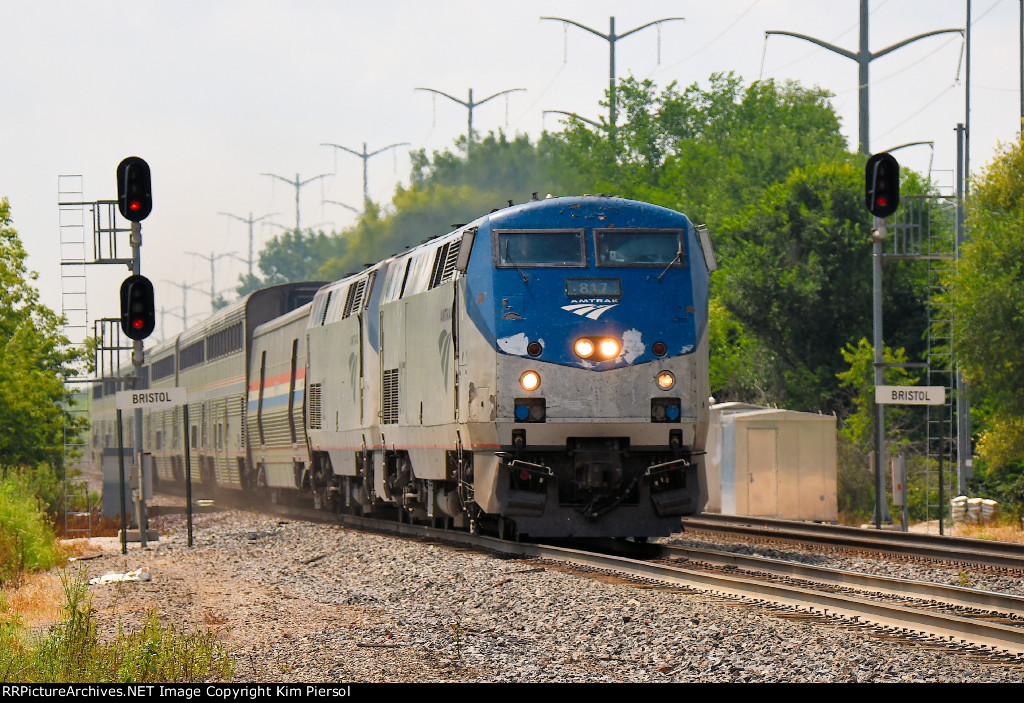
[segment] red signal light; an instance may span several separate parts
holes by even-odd
[[[145,322],[140,318],[132,319],[132,327],[136,329],[140,329],[144,326]]]
[[[139,211],[141,208],[141,204],[138,200],[134,200],[129,203],[129,210],[133,211]]]

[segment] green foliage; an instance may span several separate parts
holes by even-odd
[[[263,277],[247,274],[239,276],[239,286],[235,289],[239,296],[243,296],[261,288],[288,282],[303,281],[328,280],[321,271],[326,261],[342,255],[347,247],[347,240],[339,235],[322,232],[290,230],[270,239],[260,253],[258,266]]]
[[[72,578],[65,573],[62,577],[65,594],[64,616],[41,637],[30,632],[15,618],[0,622],[0,681],[27,683],[133,683],[229,681],[233,674],[233,663],[210,631],[179,632],[173,626],[163,627],[153,611],[149,612],[143,628],[137,632],[125,632],[121,626],[112,642],[104,642],[99,639],[95,611],[91,605],[84,573]]]
[[[71,427],[82,426],[82,421],[66,412],[71,402],[71,394],[64,389],[64,381],[76,373],[72,366],[85,358],[81,350],[71,349],[61,331],[62,319],[39,302],[39,294],[33,283],[38,274],[28,271],[25,263],[27,256],[12,222],[8,199],[4,198],[0,200],[0,467],[33,466],[42,461],[61,465],[65,422]]]
[[[743,327],[729,312],[717,297],[712,297],[709,302],[709,325],[710,387],[712,396],[719,402],[737,401],[763,405],[770,403],[773,397],[771,391],[772,379],[770,371],[775,362],[774,355],[755,338],[746,333]]]
[[[436,152],[429,158],[422,150],[412,153],[411,185],[407,188],[398,187],[388,210],[369,202],[355,226],[339,234],[288,232],[271,240],[261,252],[259,266],[262,276],[241,276],[237,292],[242,295],[265,286],[288,281],[309,280],[335,280],[424,241],[428,238],[449,232],[455,225],[471,221],[511,201],[521,202],[532,197],[572,190],[573,181],[565,167],[562,143],[547,136],[534,145],[525,135],[510,139],[500,131],[474,143],[468,159],[463,150]]]
[[[695,83],[680,92],[674,82],[658,94],[651,80],[623,79],[617,89],[618,110],[625,122],[617,127],[613,144],[605,128],[594,129],[574,119],[560,137],[566,145],[565,159],[580,174],[588,192],[602,191],[649,201],[684,212],[694,221],[717,227],[724,219],[760,197],[766,187],[786,179],[794,168],[823,160],[847,159],[838,118],[828,101],[830,94],[820,89],[808,89],[791,82],[780,85],[771,80],[755,82],[744,88],[741,79],[733,74],[714,73],[704,88]]]
[[[549,193],[563,193],[572,189],[573,179],[563,166],[562,144],[546,136],[535,145],[524,135],[511,139],[500,131],[474,143],[469,159],[457,151],[434,152],[429,159],[423,150],[411,153],[413,164],[410,188],[398,187],[387,212],[374,205],[369,206],[355,227],[341,234],[347,245],[346,250],[327,260],[320,271],[330,278],[337,278],[420,243],[430,237],[449,232],[457,225],[469,222],[511,201],[520,202]]]
[[[842,352],[846,344],[871,333],[872,267],[869,215],[862,202],[863,171],[851,162],[831,162],[795,169],[786,181],[768,188],[763,198],[723,224],[719,241],[724,241],[721,270],[713,285],[723,304],[753,337],[776,356],[772,392],[777,403],[797,409],[845,412],[844,404],[835,392],[835,375],[845,367]],[[888,336],[895,344],[920,351],[926,316],[920,278],[913,270],[895,267],[886,271],[885,300],[887,328],[903,332]]]
[[[330,278],[335,279],[362,270],[365,266],[419,244],[427,238],[451,231],[453,224],[468,222],[496,206],[494,196],[468,186],[433,185],[429,186],[414,186],[408,189],[398,188],[393,201],[394,213],[384,214],[377,207],[370,207],[354,228],[343,234],[348,243],[346,253],[325,261],[322,271]]]
[[[862,338],[857,345],[847,344],[841,351],[842,358],[849,368],[836,374],[841,385],[848,395],[853,412],[845,418],[840,434],[865,453],[871,451],[874,444],[875,401],[874,380],[874,348],[866,338]],[[890,443],[901,435],[905,435],[910,426],[910,415],[906,407],[894,405],[887,408],[885,415],[885,435]],[[916,385],[918,381],[909,375],[906,369],[898,367],[889,367],[884,370],[884,383],[888,385],[905,386]],[[883,350],[883,363],[907,364],[907,354],[903,348],[893,350],[886,345]]]
[[[1019,475],[1024,465],[1024,360],[1020,351],[1024,348],[1024,235],[1024,143],[1018,142],[1003,147],[994,160],[976,180],[968,210],[970,241],[963,246],[955,280],[954,310],[956,350],[985,427],[977,446],[977,453],[996,470]]]
[[[57,544],[54,529],[45,512],[46,506],[37,496],[32,480],[27,471],[19,472],[9,469],[0,480],[0,583],[8,582],[17,578],[21,571],[46,570],[62,562],[63,556]]]
[[[866,520],[873,516],[875,488],[869,457],[874,448],[876,406],[874,392],[874,347],[865,337],[855,345],[849,343],[840,351],[847,368],[835,374],[845,394],[845,406],[851,410],[843,419],[839,431],[838,446],[837,487],[840,512]],[[901,406],[889,406],[885,413],[885,433],[890,452],[895,453],[900,445],[907,445],[913,414]],[[889,385],[914,385],[918,382],[902,368],[891,367],[884,370],[884,382]],[[893,350],[887,346],[883,350],[883,362],[888,363],[906,363],[908,358],[904,349]]]

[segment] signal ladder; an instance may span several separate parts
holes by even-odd
[[[926,433],[924,450],[925,520],[942,520],[948,513],[948,501],[962,481],[958,481],[958,465],[955,362],[953,354],[952,276],[955,263],[956,223],[959,205],[956,196],[903,196],[893,229],[893,252],[885,254],[886,258],[926,261],[927,265],[927,320],[925,362],[925,385],[944,387],[944,405],[926,406]]]
[[[88,316],[87,265],[118,263],[130,266],[133,259],[118,257],[118,245],[131,247],[125,238],[130,229],[118,228],[115,221],[116,201],[83,202],[83,177],[79,175],[59,175],[58,181],[59,242],[61,271],[61,294],[64,335],[72,346],[85,346],[90,328]],[[89,449],[90,428],[89,419],[93,395],[90,386],[97,381],[115,381],[121,367],[121,353],[133,349],[122,336],[117,319],[93,320],[96,377],[89,377],[87,368],[79,368],[77,376],[68,380],[75,400],[65,414],[63,432],[64,529],[67,536],[91,536],[91,504],[87,480],[77,480],[71,475],[73,466],[92,473],[102,470],[92,465]]]

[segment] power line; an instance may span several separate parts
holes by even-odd
[[[604,34],[596,30],[569,19],[554,17],[540,17],[541,20],[558,21],[575,26],[603,39],[609,43],[610,56],[609,65],[609,121],[608,126],[610,137],[614,141],[616,118],[616,100],[615,43],[619,40],[627,37],[646,28],[671,21],[681,21],[685,19],[681,17],[664,18],[644,24],[617,36],[615,30],[615,19],[613,15],[610,19],[610,29],[608,34]]]
[[[321,146],[327,146],[342,150],[361,158],[363,162],[363,183],[364,205],[369,202],[368,187],[368,162],[369,158],[391,149],[401,146],[406,146],[411,145],[407,142],[397,143],[390,145],[369,153],[367,151],[367,143],[363,142],[363,149],[361,153],[347,147],[341,145],[330,143],[321,143]]]
[[[279,213],[270,213],[255,219],[250,211],[248,219],[226,212],[218,213],[240,221],[248,225],[249,238],[248,257],[248,272],[251,277],[253,274],[254,250],[254,224],[264,219],[277,215]]]
[[[877,52],[871,52],[869,46],[869,13],[868,0],[860,0],[860,38],[858,51],[855,53],[816,38],[801,34],[784,31],[767,31],[764,36],[776,35],[789,36],[808,41],[846,58],[859,62],[859,147],[862,154],[870,154],[869,139],[869,70],[870,62],[920,39],[932,36],[954,32],[964,34],[964,29],[946,29],[930,31],[901,41]]]
[[[296,188],[296,224],[295,228],[297,232],[300,230],[300,188],[314,181],[330,176],[331,174],[322,174],[301,182],[299,174],[297,173],[294,181],[278,175],[264,172],[263,175],[278,179]]]
[[[430,88],[417,87],[416,90],[421,90],[437,94],[447,98],[467,108],[468,112],[467,143],[466,147],[468,160],[471,145],[473,138],[473,109],[491,100],[496,97],[514,92],[525,92],[527,89],[520,88],[504,90],[494,94],[478,102],[474,102],[473,97],[473,88],[468,89],[468,101],[463,101],[448,94],[441,91]]]
[[[215,262],[220,259],[230,257],[235,259],[243,263],[247,261],[233,252],[228,252],[216,255],[212,253],[208,256],[193,252],[184,252],[187,254],[210,261],[210,291],[211,309],[213,308],[216,298],[215,275]]]

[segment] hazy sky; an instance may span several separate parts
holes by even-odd
[[[858,40],[859,0],[653,0],[437,1],[263,0],[0,0],[0,196],[7,196],[46,304],[61,310],[57,176],[80,174],[84,201],[115,198],[115,166],[127,155],[141,155],[153,169],[154,210],[143,224],[142,271],[155,282],[158,305],[170,311],[156,329],[170,335],[180,328],[183,281],[205,290],[187,292],[190,318],[209,311],[210,256],[231,252],[247,257],[248,227],[220,212],[246,217],[278,213],[255,227],[256,248],[286,227],[295,227],[295,188],[263,172],[290,179],[332,174],[301,188],[301,226],[337,230],[353,224],[354,213],[325,199],[361,206],[363,159],[320,144],[328,142],[371,152],[401,141],[411,144],[369,159],[370,197],[387,203],[397,183],[408,183],[410,149],[445,150],[466,130],[466,107],[415,88],[435,88],[465,101],[471,88],[477,101],[506,89],[525,88],[474,109],[474,128],[480,133],[498,129],[532,136],[559,128],[559,117],[544,110],[572,111],[596,120],[608,81],[609,43],[587,32],[540,16],[565,17],[607,34],[614,15],[617,35],[656,19],[685,17],[617,41],[617,74],[652,78],[657,84],[705,82],[711,73],[733,71],[747,81],[772,77],[831,90],[849,142],[857,143],[857,64],[799,39],[764,36],[767,29],[808,34],[855,52]],[[903,165],[932,175],[948,191],[956,164],[955,125],[965,120],[965,68],[959,34],[926,38],[877,60],[871,66],[871,145],[874,152],[909,142],[934,141],[934,150],[916,146],[896,152]],[[1013,140],[1020,126],[1019,0],[976,0],[972,5],[971,108],[971,167],[976,171],[991,159],[998,142]],[[966,25],[964,0],[871,0],[871,46],[873,52],[923,32]],[[90,319],[117,315],[117,289],[126,267],[93,267],[88,280]],[[246,265],[228,256],[216,260],[217,291],[232,288]]]

